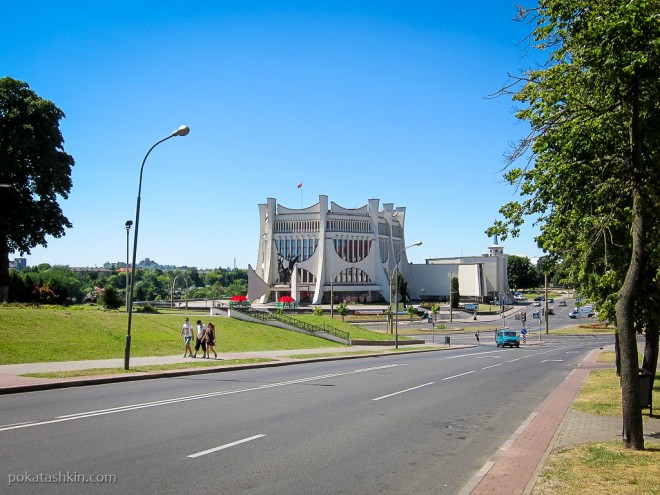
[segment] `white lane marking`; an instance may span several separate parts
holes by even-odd
[[[489,369],[492,368],[499,366],[500,366],[504,363],[499,363],[497,364],[481,368],[483,370]]]
[[[541,361],[542,363],[549,362],[562,362],[565,360],[561,359],[549,359]]]
[[[503,357],[500,355],[496,355],[498,356],[479,356],[475,359],[500,359]]]
[[[257,386],[255,387],[202,394],[162,400],[153,402],[141,403],[100,410],[83,412],[69,415],[59,416],[52,420],[41,421],[37,422],[29,422],[17,425],[11,425],[0,427],[0,432],[17,429],[50,424],[97,416],[130,411],[146,408],[172,404],[215,397],[240,393],[255,391],[325,379],[373,371],[377,371],[402,366],[406,366],[406,364],[392,364],[381,366],[359,369],[347,372],[322,375]]]
[[[372,399],[373,401],[377,401],[394,396],[407,392],[421,388],[427,386],[434,384],[434,382],[429,382],[424,384],[396,392],[376,398]]]
[[[443,378],[443,381],[459,377],[467,375],[473,373],[475,373],[475,370],[474,370],[455,375],[449,377]]]
[[[267,436],[264,434],[259,434],[247,438],[226,444],[213,448],[186,456],[186,457],[191,458],[196,458],[225,449],[244,443],[258,439]]]
[[[449,359],[453,359],[465,357],[474,357],[479,355],[486,354],[500,353],[503,351],[483,351],[485,352],[481,352],[469,354],[465,354],[453,356],[449,356],[444,358],[440,358],[439,360]]]

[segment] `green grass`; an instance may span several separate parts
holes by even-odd
[[[383,340],[394,341],[396,336],[385,333],[376,332],[359,327],[346,321],[342,321],[340,316],[335,316],[334,320],[326,316],[301,315],[297,315],[295,318],[313,325],[330,325],[336,328],[350,333],[350,339],[371,340]],[[399,336],[399,340],[412,340],[405,337]]]
[[[117,358],[124,355],[125,340],[127,328],[127,314],[80,307],[67,308],[51,307],[30,308],[0,305],[0,338],[4,344],[0,347],[0,364],[9,364]],[[131,356],[138,357],[174,355],[183,351],[183,342],[178,338],[184,316],[189,316],[193,322],[200,318],[204,323],[212,321],[216,324],[218,344],[215,349],[219,352],[241,352],[250,351],[345,347],[340,344],[318,338],[259,324],[255,324],[224,317],[211,317],[192,311],[188,313],[168,314],[151,314],[133,313],[132,325]],[[351,336],[357,335],[381,339],[382,335],[349,325]],[[341,322],[325,317],[321,317],[322,322],[343,328]]]

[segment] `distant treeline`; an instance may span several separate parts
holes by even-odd
[[[77,271],[65,266],[43,264],[21,270],[9,270],[9,302],[61,304],[62,305],[96,302],[97,298],[105,289],[111,287],[125,300],[127,281],[126,272],[116,270],[104,271]],[[172,296],[176,299],[188,298],[192,299],[205,298],[213,299],[247,294],[247,269],[218,268],[202,274],[195,268],[179,270],[165,271],[158,269],[137,269],[134,290],[134,301],[148,301],[169,300]]]

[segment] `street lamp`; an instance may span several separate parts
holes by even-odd
[[[125,297],[126,305],[126,310],[128,313],[129,281],[129,235],[130,229],[133,224],[133,220],[127,220],[125,224],[127,238],[126,243],[126,269],[125,273],[126,277],[126,293]]]
[[[396,263],[395,267],[394,276],[396,296],[395,300],[396,304],[395,310],[395,348],[398,349],[398,304],[399,300],[398,279],[398,267],[400,260],[401,256],[405,250],[411,247],[418,246],[422,245],[422,241],[418,241],[413,244],[403,248],[398,254],[395,259]]]
[[[450,271],[449,284],[449,289],[450,295],[449,293],[450,311],[450,322],[453,322],[453,292],[452,288],[453,276],[453,267]]]
[[[131,273],[130,291],[128,303],[128,322],[125,349],[124,369],[128,371],[130,356],[131,334],[132,313],[133,305],[133,294],[135,282],[136,257],[137,251],[139,220],[141,196],[141,191],[143,171],[147,158],[153,149],[161,143],[175,136],[186,136],[189,132],[189,126],[183,125],[174,131],[167,137],[157,142],[149,149],[144,158],[140,169],[138,195],[137,199],[134,236]]]

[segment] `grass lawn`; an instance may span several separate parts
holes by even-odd
[[[333,320],[327,316],[317,316],[306,314],[308,315],[297,315],[295,318],[313,325],[329,325],[339,329],[350,333],[350,339],[371,340],[395,340],[395,336],[385,333],[371,331],[360,327],[347,321],[342,321],[340,317],[336,316]],[[400,340],[412,340],[405,337],[398,336]]]
[[[127,328],[127,314],[86,307],[46,307],[34,308],[0,305],[0,338],[4,344],[0,347],[0,364],[10,364],[116,358],[124,355],[125,340]],[[190,313],[133,314],[132,327],[131,355],[135,357],[174,355],[183,352],[183,342],[178,338],[184,317],[188,316],[193,323],[199,318],[206,324],[209,320],[216,324],[218,344],[215,349],[219,352],[233,352],[334,347],[341,348],[345,346],[326,340],[259,324],[255,324],[224,317],[211,317],[191,310]],[[351,337],[374,333],[350,326]],[[321,317],[323,323],[341,327],[341,322]],[[382,338],[381,334],[375,334],[378,338]]]

